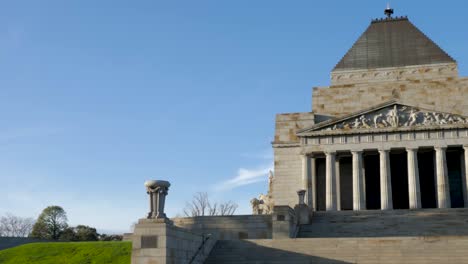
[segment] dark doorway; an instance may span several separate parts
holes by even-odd
[[[394,209],[409,209],[408,177],[407,170],[407,158],[406,151],[395,151],[390,154],[391,173],[392,191],[393,205]]]
[[[423,150],[418,151],[418,167],[419,171],[420,187],[422,208],[437,208],[436,198],[435,170],[434,158],[435,152],[433,149]]]
[[[326,209],[326,167],[325,158],[317,158],[316,161],[316,177],[317,175],[316,184],[316,204],[317,208],[315,209],[318,211],[325,211]]]
[[[447,149],[446,155],[448,174],[450,190],[451,208],[460,208],[464,207],[463,195],[461,169],[461,150],[456,148],[452,149]]]
[[[353,197],[352,174],[352,157],[340,157],[340,194],[341,206],[341,210],[353,210]]]
[[[378,153],[369,154],[364,156],[365,185],[366,203],[366,208],[369,210],[376,210],[381,208],[380,195],[380,174],[379,157]]]

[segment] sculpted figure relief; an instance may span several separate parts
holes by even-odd
[[[408,120],[405,124],[405,126],[412,126],[416,124],[418,115],[418,111],[417,113],[414,109],[410,109],[412,110],[410,111]]]
[[[272,195],[273,188],[274,176],[272,171],[269,171],[268,182],[268,191],[267,195],[261,194],[260,194],[258,198],[254,198],[250,201],[252,208],[252,212],[254,215],[259,214],[271,214],[273,211],[274,203]]]
[[[395,105],[393,109],[388,112],[387,117],[387,122],[393,127],[398,127],[399,125],[399,114],[397,106]]]
[[[356,129],[373,129],[394,127],[395,128],[403,126],[405,127],[420,126],[460,124],[467,124],[468,120],[465,118],[460,116],[449,114],[433,112],[428,112],[422,111],[416,108],[398,105],[395,105],[390,108],[385,108],[378,111],[362,115],[351,120],[342,122],[326,128],[325,130],[338,130],[345,129],[343,130]]]

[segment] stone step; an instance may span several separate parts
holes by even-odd
[[[324,212],[314,212],[311,224],[301,226],[298,235],[299,238],[324,237],[377,237],[400,236],[436,236],[459,235],[468,235],[468,209],[423,209],[421,210],[401,210],[379,211],[356,211]]]
[[[363,263],[468,263],[468,255],[465,251],[468,247],[468,236],[461,236],[457,237],[398,237],[376,238],[318,238],[284,239],[274,240],[270,239],[248,240],[219,240],[205,262],[209,264],[220,263],[254,264],[267,263]]]

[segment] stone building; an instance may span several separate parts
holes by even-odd
[[[312,112],[280,114],[276,115],[276,129],[273,143],[274,155],[275,184],[273,196],[276,205],[294,205],[297,200],[296,190],[303,189],[307,191],[307,204],[316,211],[356,210],[373,209],[379,210],[400,209],[468,207],[467,192],[468,188],[465,170],[468,160],[468,78],[459,77],[456,61],[409,21],[407,17],[388,18],[373,20],[367,29],[332,70],[330,87],[313,87],[312,98]]]
[[[375,263],[468,263],[468,182],[466,173],[468,162],[468,78],[458,77],[457,62],[412,24],[406,17],[390,17],[393,10],[386,8],[387,18],[374,20],[331,72],[331,86],[312,89],[312,112],[277,114],[274,147],[274,175],[270,174],[268,194],[252,200],[254,215],[215,216],[168,219],[164,213],[164,203],[170,184],[165,181],[148,181],[146,185],[149,196],[150,211],[147,217],[139,220],[133,233],[125,237],[132,242],[132,264],[177,263]]]

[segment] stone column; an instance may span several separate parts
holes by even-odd
[[[363,178],[363,166],[362,151],[352,151],[352,160],[353,182],[353,210],[357,211],[358,210],[365,210],[366,208],[364,187]]]
[[[438,208],[451,208],[450,192],[449,185],[448,172],[446,160],[446,147],[435,147],[436,163],[436,180],[437,200],[437,204]]]
[[[340,209],[341,211],[341,197],[340,178],[340,159],[338,156],[335,160],[335,172],[336,190],[336,204],[338,212]]]
[[[146,190],[150,197],[150,211],[147,217],[149,219],[166,219],[166,216],[164,212],[165,198],[168,193],[168,188],[170,187],[170,183],[166,181],[158,180],[151,180],[145,182]]]
[[[311,184],[311,191],[310,195],[311,203],[312,210],[315,211],[317,210],[317,184],[316,186],[317,180],[316,162],[316,158],[313,156],[311,156],[310,159],[310,164]]]
[[[302,189],[306,191],[307,195],[309,194],[310,190],[308,186],[309,172],[310,163],[309,158],[307,155],[302,155]],[[307,205],[307,200],[306,203]]]
[[[468,145],[464,145],[466,146],[463,146],[464,150],[464,152],[461,158],[462,170],[462,179],[463,187],[464,207],[467,208],[468,208]]]
[[[326,152],[326,206],[326,210],[329,211],[336,211],[336,189],[335,168],[335,155],[337,155],[333,152]]]
[[[147,218],[151,218],[153,217],[154,207],[154,201],[153,192],[148,190],[147,188],[147,193],[149,196],[149,206],[150,210],[147,216]]]
[[[379,149],[380,159],[380,181],[381,203],[381,210],[386,210],[393,209],[392,194],[391,174],[389,150]]]
[[[417,148],[406,148],[407,154],[408,177],[409,195],[409,209],[417,209],[421,208],[421,198],[420,193],[419,174],[418,165],[417,152]]]

